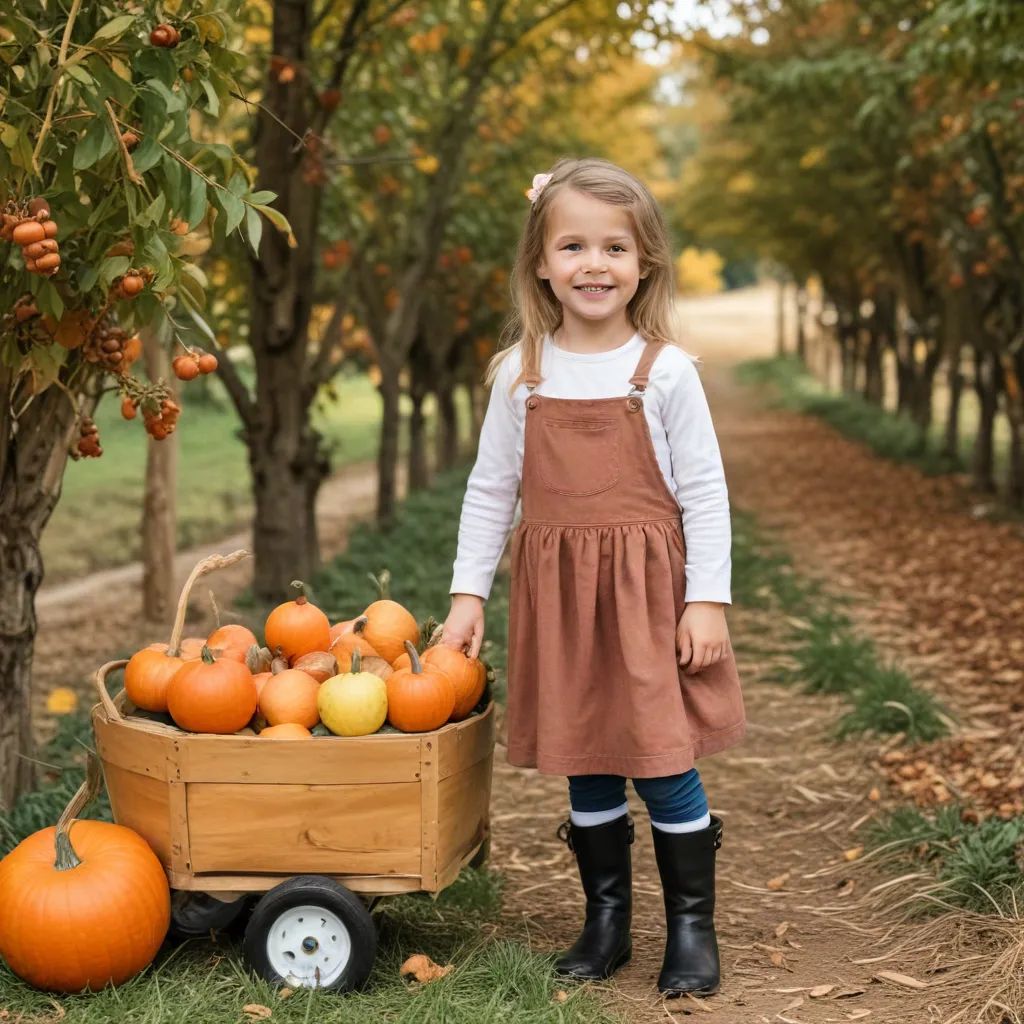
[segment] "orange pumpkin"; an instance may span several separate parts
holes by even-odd
[[[312,737],[310,731],[303,726],[295,723],[285,723],[278,725],[268,726],[259,733],[259,738],[282,739],[299,739]]]
[[[454,685],[456,696],[455,707],[451,716],[452,720],[459,721],[467,717],[479,701],[483,693],[486,680],[486,670],[481,673],[482,663],[478,659],[470,658],[461,651],[451,647],[438,644],[428,649],[421,657],[422,665],[436,668],[448,675]]]
[[[277,652],[278,648],[289,661],[315,651],[326,651],[330,645],[330,624],[326,615],[318,608],[309,602],[304,591],[304,584],[294,580],[292,586],[300,590],[300,596],[295,600],[281,604],[270,613],[265,626],[266,645],[272,651]]]
[[[366,639],[363,632],[367,622],[366,617],[361,617],[355,620],[351,630],[339,636],[331,645],[330,652],[336,658],[339,670],[337,674],[344,674],[351,671],[352,654],[357,649],[362,657],[382,657]]]
[[[204,647],[201,660],[184,663],[169,684],[167,692],[168,711],[176,724],[186,731],[222,734],[234,733],[246,726],[254,714],[257,704],[257,688],[252,675],[245,665],[229,659],[216,659],[208,647]]]
[[[250,647],[257,646],[257,640],[253,632],[243,626],[235,624],[227,624],[214,630],[204,643],[213,650],[220,650],[220,656],[244,663],[246,654]]]
[[[206,646],[206,640],[201,637],[188,637],[181,640],[180,648],[180,656],[183,661],[191,660],[195,660],[201,657],[202,646]],[[170,644],[160,643],[149,644],[146,649],[166,652]]]
[[[351,630],[356,620],[352,619],[339,622],[333,625],[330,632],[330,638],[332,644],[341,636]]]
[[[304,672],[320,683],[338,674],[338,666],[336,658],[332,653],[316,651],[302,656],[294,661],[291,667]]]
[[[386,680],[388,703],[388,721],[396,728],[404,732],[424,732],[439,728],[448,721],[455,707],[456,696],[454,684],[446,674],[434,666],[423,667],[413,643],[406,641],[406,649],[411,663],[410,668],[396,671]]]
[[[154,959],[170,924],[170,893],[166,876],[156,855],[139,835],[124,826],[94,820],[74,820],[98,790],[102,779],[97,760],[90,759],[89,776],[54,827],[45,828],[29,836],[0,861],[0,954],[14,973],[35,988],[56,992],[101,991],[107,984],[120,985],[144,969]]]
[[[319,721],[318,703],[319,683],[306,673],[295,669],[287,669],[272,676],[265,684],[259,698],[260,712],[271,725],[298,724],[310,729]]]
[[[257,691],[257,700],[258,700],[267,681],[271,678],[273,673],[267,671],[252,675]]]
[[[381,598],[370,605],[364,612],[366,623],[362,630],[366,640],[385,660],[392,664],[403,654],[405,642],[418,643],[421,629],[412,614],[400,604],[387,598],[391,574],[385,571],[378,580],[371,576],[379,587]]]

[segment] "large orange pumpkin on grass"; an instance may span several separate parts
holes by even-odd
[[[246,726],[254,714],[257,704],[257,689],[252,674],[246,666],[230,659],[216,659],[209,648],[205,647],[200,661],[185,662],[170,682],[167,693],[168,710],[173,720],[180,728],[194,732],[224,734],[234,733]]]
[[[265,625],[265,638],[267,647],[273,652],[279,651],[290,661],[314,651],[326,651],[330,645],[330,623],[326,615],[306,598],[304,585],[299,581],[293,581],[292,586],[300,591],[299,597],[293,601],[286,602],[276,607],[269,615]]]
[[[368,606],[362,616],[367,620],[362,630],[365,640],[387,661],[393,664],[404,651],[406,642],[417,643],[420,637],[420,628],[412,614],[401,605],[388,597],[390,574],[386,571],[381,573],[380,578],[370,577],[377,585],[380,591],[380,599]]]
[[[119,985],[136,975],[153,961],[170,923],[170,894],[166,875],[156,855],[139,835],[125,827],[102,821],[74,820],[99,789],[101,778],[98,761],[92,758],[87,779],[54,827],[44,828],[25,839],[0,862],[0,955],[15,974],[36,988],[56,992],[98,991],[109,984]]]
[[[259,709],[270,725],[297,724],[309,729],[316,725],[319,720],[318,699],[320,684],[307,673],[294,669],[287,669],[273,675],[263,686],[259,700]]]
[[[388,704],[388,721],[396,728],[404,732],[424,732],[439,728],[449,720],[455,707],[456,694],[453,682],[444,672],[433,666],[424,667],[413,644],[407,641],[406,648],[411,664],[410,668],[397,670],[386,681]]]

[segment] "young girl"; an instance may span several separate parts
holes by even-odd
[[[444,642],[478,653],[484,632],[484,608],[521,492],[522,520],[513,537],[507,714],[509,763],[568,777],[571,814],[564,835],[575,854],[586,899],[586,921],[577,942],[558,960],[558,972],[584,979],[608,978],[631,959],[631,824],[624,792],[627,777],[648,808],[665,901],[668,938],[658,989],[669,994],[716,992],[721,972],[713,923],[715,851],[721,843],[722,822],[711,816],[693,759],[734,745],[744,736],[744,711],[723,608],[730,602],[731,536],[728,500],[718,445],[695,365],[678,345],[673,327],[673,268],[665,222],[647,187],[626,171],[601,159],[562,160],[527,193],[532,203],[511,279],[517,308],[513,344],[494,358],[488,378],[494,385],[464,503]]]

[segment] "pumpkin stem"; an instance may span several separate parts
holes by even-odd
[[[295,600],[296,605],[303,605],[307,603],[308,599],[306,592],[307,586],[301,581],[296,580],[292,581],[291,586],[299,590],[299,595]]]
[[[419,655],[415,647],[411,641],[405,640],[404,645],[410,658],[411,666],[411,670],[413,674],[422,674],[422,666]]]
[[[272,656],[268,648],[253,645],[246,650],[245,661],[246,666],[254,675],[269,669],[272,662]]]
[[[202,660],[205,664],[210,665],[214,664],[216,659],[212,650],[204,644],[201,654]]]
[[[358,647],[353,650],[351,658],[351,665],[350,672],[353,674],[357,674],[361,672],[361,653]]]
[[[368,576],[371,581],[378,590],[380,600],[390,600],[390,589],[391,575],[388,569],[383,569],[378,577],[369,572]]]
[[[69,833],[70,827],[84,809],[98,794],[102,781],[101,765],[97,756],[90,750],[87,765],[86,778],[63,811],[56,825],[54,869],[62,871],[78,867],[82,863],[71,843]]]
[[[213,614],[215,630],[220,628],[221,624],[221,620],[219,611],[215,597],[214,592],[211,590],[208,592]]]
[[[189,599],[193,585],[199,577],[215,570],[232,565],[251,554],[248,550],[240,549],[228,555],[214,554],[200,561],[192,571],[183,588],[179,598],[173,627],[167,652],[169,657],[179,657],[181,652],[181,643]]]

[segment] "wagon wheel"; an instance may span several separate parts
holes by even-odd
[[[323,876],[309,875],[292,878],[271,889],[256,904],[246,929],[242,955],[247,968],[271,983],[342,991],[362,987],[371,973],[376,951],[376,929],[370,914],[362,900],[346,888]]]
[[[242,914],[247,904],[246,896],[230,902],[224,902],[202,892],[173,891],[171,901],[171,917],[169,937],[180,940],[207,935],[211,930],[217,932],[228,929]]]

